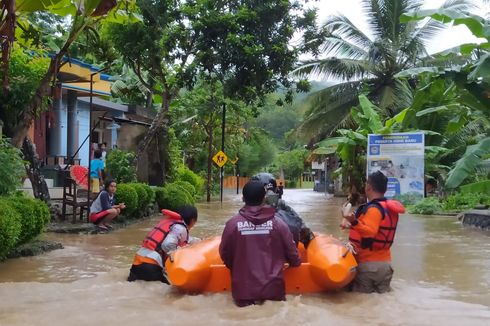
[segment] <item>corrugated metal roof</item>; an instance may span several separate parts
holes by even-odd
[[[128,106],[122,104],[116,103],[102,99],[97,97],[93,97],[93,104],[95,109],[102,109],[106,110],[108,109],[123,112],[128,112]],[[84,103],[89,104],[90,102],[90,97],[78,97],[78,100]]]

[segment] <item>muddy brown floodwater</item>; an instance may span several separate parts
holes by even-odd
[[[393,251],[395,275],[392,284],[394,291],[387,294],[330,293],[309,295],[288,296],[286,302],[267,302],[263,305],[238,309],[233,305],[230,294],[185,295],[164,284],[153,282],[137,282],[129,283],[125,281],[134,254],[145,235],[157,221],[157,217],[109,234],[93,235],[44,234],[45,238],[61,241],[66,248],[35,257],[12,259],[0,264],[0,325],[198,325],[210,323],[221,325],[284,325],[399,325],[490,325],[490,232],[462,227],[456,218],[402,215]],[[310,190],[286,190],[284,198],[305,220],[314,231],[345,238],[346,234],[339,230],[338,208],[342,199],[330,198]],[[228,194],[221,206],[219,202],[199,204],[199,222],[191,233],[196,236],[203,237],[221,234],[224,223],[242,204],[240,196]]]

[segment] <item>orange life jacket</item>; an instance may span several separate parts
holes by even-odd
[[[357,250],[362,249],[378,250],[385,249],[389,249],[393,243],[400,213],[404,213],[405,209],[399,201],[382,198],[373,200],[366,204],[360,206],[355,213],[356,218],[359,218],[361,215],[366,213],[369,208],[374,207],[381,211],[382,217],[378,231],[374,238],[362,238],[357,230],[351,229],[349,233],[349,241],[354,245]]]
[[[161,220],[158,225],[154,227],[152,231],[151,230],[143,241],[142,247],[152,250],[157,251],[165,260],[166,255],[161,248],[162,244],[169,232],[172,226],[176,224],[180,224],[186,227],[187,231],[188,231],[187,225],[186,225],[181,216],[177,213],[169,210],[163,209],[162,212],[167,217]],[[187,244],[188,238],[183,243],[179,243],[179,246],[183,246]]]

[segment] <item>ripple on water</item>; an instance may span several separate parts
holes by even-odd
[[[393,292],[384,295],[372,294],[340,293],[288,296],[288,302],[268,302],[263,305],[239,309],[233,305],[230,294],[184,295],[166,285],[153,282],[126,282],[127,273],[135,252],[146,234],[161,217],[156,216],[124,229],[102,235],[45,235],[63,243],[66,247],[41,256],[10,260],[0,265],[0,291],[0,325],[119,325],[186,325],[210,323],[221,325],[289,324],[320,325],[330,324],[347,325],[485,325],[490,318],[489,262],[490,244],[488,234],[462,228],[450,218],[413,216],[405,214],[401,220],[393,253],[394,274]],[[327,199],[324,195],[307,190],[287,190],[284,197],[294,209],[300,213],[314,231],[333,234],[345,238],[347,234],[339,231],[339,205],[344,199],[333,198]],[[224,224],[242,205],[241,196],[231,196],[223,203],[199,203],[199,222],[192,231],[193,235],[203,237],[220,234]]]
[[[376,294],[340,293],[288,296],[286,302],[267,302],[263,305],[244,308],[238,308],[233,305],[230,294],[185,295],[166,285],[155,282],[125,282],[127,269],[118,269],[89,280],[80,280],[70,283],[4,283],[0,285],[1,298],[11,298],[1,304],[0,311],[0,321],[6,322],[10,325],[59,325],[63,324],[76,325],[98,324],[111,325],[138,325],[143,320],[146,325],[170,324],[175,325],[187,325],[209,323],[225,325],[259,325],[284,324],[325,325],[325,323],[343,325],[462,325],[485,325],[490,317],[490,310],[485,306],[467,303],[450,299],[453,293],[452,289],[441,287],[435,287],[427,283],[415,284],[399,281],[394,283],[394,292],[382,295]]]

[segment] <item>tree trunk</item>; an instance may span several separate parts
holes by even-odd
[[[0,0],[0,7],[2,18],[0,22],[0,41],[1,45],[2,57],[1,70],[3,71],[2,86],[4,94],[8,93],[10,88],[9,81],[9,59],[12,45],[14,41],[15,37],[15,26],[16,22],[15,7],[15,0]]]
[[[48,202],[50,200],[50,196],[48,188],[44,178],[40,172],[41,162],[38,157],[34,143],[27,137],[25,137],[22,148],[24,159],[29,163],[25,165],[26,172],[31,182],[32,186],[33,193],[35,198]]]
[[[141,164],[140,160],[142,156],[157,133],[161,132],[164,140],[164,144],[168,143],[167,139],[168,137],[168,114],[171,97],[166,91],[162,96],[163,102],[160,110],[157,114],[153,120],[142,141],[138,145],[138,149],[136,154],[137,166]],[[163,180],[165,181],[165,174],[166,167],[165,160],[166,154],[161,160],[162,166]],[[168,148],[164,148],[164,153],[168,153]]]
[[[207,171],[207,183],[206,187],[207,195],[206,199],[208,203],[209,202],[211,201],[211,193],[212,173],[212,152],[213,136],[213,132],[212,127],[210,127],[211,131],[207,130],[206,131],[208,134],[208,150]]]
[[[147,131],[144,138],[138,145],[138,149],[136,155],[137,164],[140,164],[140,158],[146,150],[157,133],[160,130],[165,138],[166,139],[168,135],[167,128],[168,130],[168,110],[170,105],[171,97],[167,95],[168,93],[162,94],[163,101],[162,106],[153,120],[150,127]]]

